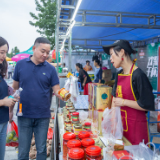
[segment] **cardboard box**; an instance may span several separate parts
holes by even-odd
[[[112,94],[111,96],[112,88],[105,85],[100,85],[102,86],[94,86],[94,100],[93,105],[95,108],[95,109],[100,111],[101,109],[102,111],[105,110],[106,108],[110,108],[111,106]]]

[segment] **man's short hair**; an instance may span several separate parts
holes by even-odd
[[[34,45],[42,43],[45,44],[50,44],[50,42],[47,38],[41,37],[39,37],[35,40]]]
[[[88,61],[87,59],[86,63],[90,63],[89,59]]]

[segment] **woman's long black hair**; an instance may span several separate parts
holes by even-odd
[[[4,79],[5,75],[6,77],[7,69],[8,65],[6,59],[5,59],[1,65],[0,63],[0,73]],[[9,44],[8,43],[4,38],[0,37],[0,47],[7,44],[8,48],[9,51]]]
[[[80,69],[84,69],[83,68],[82,64],[78,63],[76,63],[76,66],[80,68]]]

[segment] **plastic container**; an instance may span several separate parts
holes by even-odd
[[[64,98],[64,101],[67,101],[71,96],[72,95],[68,92],[70,91],[65,90],[65,88],[63,88],[59,90],[58,94],[63,98]]]
[[[68,119],[68,117],[66,120],[65,118],[65,127],[71,127],[71,123],[72,125],[71,120]]]
[[[84,160],[84,153],[83,149],[79,148],[74,148],[70,149],[70,150],[68,154],[68,160]]]
[[[74,109],[70,110],[69,111],[69,119],[72,120],[72,113],[76,112],[76,110]]]
[[[67,127],[65,128],[66,132],[66,133],[71,132],[72,128],[71,127]]]
[[[75,109],[73,108],[75,107],[71,106],[67,108],[67,114],[68,114],[71,112],[69,111]]]
[[[72,132],[74,132],[74,126],[79,124],[81,122],[77,121],[72,121]]]
[[[79,139],[78,136],[79,132],[82,131],[82,125],[80,124],[76,124],[78,125],[74,125],[74,133],[76,134],[76,138]]]
[[[72,114],[72,121],[79,121],[79,112],[75,112],[73,113]]]
[[[67,144],[68,151],[68,153],[70,149],[75,148],[81,148],[82,145],[80,141],[75,139],[71,140],[69,140]]]
[[[76,135],[74,133],[70,132],[66,133],[63,135],[63,160],[67,160],[67,150],[68,152],[67,143],[68,141],[76,138]]]
[[[86,138],[90,138],[90,132],[86,131],[80,131],[78,135],[79,139],[81,140]]]
[[[91,131],[91,123],[89,122],[85,122],[84,125],[84,130],[89,131]]]
[[[86,138],[81,141],[82,145],[82,149],[84,149],[85,157],[86,160],[86,149],[87,147],[95,145],[95,143],[94,139],[88,138]]]
[[[97,146],[89,146],[91,147],[87,147],[86,150],[86,159],[89,160],[96,160],[94,159],[98,160],[102,160],[101,152],[101,148]]]

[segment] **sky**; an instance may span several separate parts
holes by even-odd
[[[35,1],[33,0],[0,0],[0,36],[1,36],[7,40],[9,44],[9,52],[16,46],[21,50],[19,51],[24,51],[30,48],[33,44],[36,38],[40,36],[40,34],[35,30],[38,29],[34,27],[29,24],[29,21],[33,21],[33,20],[29,13],[30,12],[36,13],[36,8]]]

